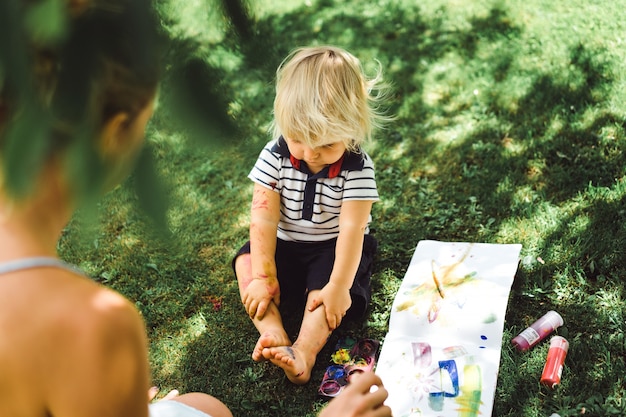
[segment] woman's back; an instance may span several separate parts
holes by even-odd
[[[0,370],[0,416],[29,417],[108,415],[121,415],[119,410],[125,410],[124,414],[141,416],[147,414],[147,402],[137,400],[145,398],[148,382],[146,347],[142,321],[132,305],[121,296],[72,271],[53,267],[42,267],[13,272],[0,275]],[[103,410],[103,404],[110,412]]]

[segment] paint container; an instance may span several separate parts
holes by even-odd
[[[550,341],[550,346],[541,378],[540,382],[548,387],[553,388],[560,383],[564,363],[568,350],[569,345],[566,339],[560,336],[553,336]]]
[[[515,345],[518,350],[525,351],[529,349],[539,342],[564,323],[562,317],[555,311],[549,311],[543,316],[519,334],[519,335],[512,339],[512,344]]]

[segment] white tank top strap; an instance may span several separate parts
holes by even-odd
[[[0,263],[0,274],[4,274],[29,269],[45,267],[54,267],[63,269],[83,275],[85,274],[77,268],[54,257],[29,257],[14,260],[2,263]]]

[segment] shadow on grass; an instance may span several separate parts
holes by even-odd
[[[444,19],[448,11],[442,8],[434,18],[425,19],[417,6],[388,5],[379,13],[369,13],[366,5],[329,0],[282,15],[271,15],[255,25],[256,40],[243,51],[253,55],[244,71],[265,82],[255,99],[254,108],[270,112],[273,95],[272,81],[277,64],[296,46],[327,43],[340,45],[362,57],[378,58],[397,92],[390,110],[399,117],[389,130],[382,132],[373,149],[382,201],[374,207],[375,226],[380,244],[376,279],[382,271],[391,270],[401,279],[417,242],[422,239],[485,241],[506,241],[499,233],[512,219],[527,219],[540,224],[546,207],[555,207],[559,213],[538,242],[532,242],[530,256],[546,258],[546,264],[521,265],[512,293],[506,320],[522,330],[539,312],[557,305],[560,312],[569,318],[581,317],[590,322],[568,324],[564,329],[572,344],[571,359],[581,364],[576,370],[597,384],[596,392],[607,393],[624,369],[623,360],[613,371],[602,365],[606,351],[624,354],[623,340],[605,340],[606,347],[593,353],[598,340],[588,335],[606,331],[606,322],[616,322],[609,332],[623,331],[623,307],[613,319],[602,310],[601,289],[610,287],[624,274],[626,233],[623,225],[626,215],[625,187],[614,180],[624,177],[624,130],[622,117],[602,106],[613,82],[603,51],[581,45],[570,50],[567,64],[524,68],[525,46],[519,45],[525,31],[503,7],[493,7],[486,15],[468,20],[468,27],[451,29]],[[327,363],[322,351],[310,386],[294,387],[272,365],[252,363],[249,356],[258,336],[243,312],[211,315],[208,331],[186,347],[179,378],[187,384],[182,389],[207,391],[223,399],[237,415],[282,416],[296,409],[314,413],[315,388]],[[538,396],[535,376],[512,378],[526,359],[511,354],[511,363],[502,367],[507,386],[499,387],[493,415],[510,415],[512,405],[520,406]],[[566,398],[585,398],[586,383],[579,387],[565,379]],[[565,400],[545,393],[545,408],[578,406],[558,403]],[[434,71],[434,66],[450,60],[460,71],[456,76],[449,71]],[[449,132],[461,126],[463,132],[443,141],[431,132]],[[571,274],[578,275],[581,293],[560,286],[571,286]],[[233,39],[226,39],[217,49],[239,50]],[[240,308],[236,292],[227,293],[225,301]],[[235,97],[234,82],[222,93]],[[233,375],[226,381],[213,379],[212,375]],[[429,83],[441,85],[435,93]],[[196,312],[207,308],[199,303]],[[569,293],[558,298],[559,291]],[[507,399],[501,406],[498,398]]]

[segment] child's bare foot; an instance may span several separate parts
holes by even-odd
[[[305,355],[296,348],[291,346],[281,346],[263,349],[263,357],[283,369],[288,379],[295,384],[302,385],[308,382],[311,376],[312,364],[307,363]]]
[[[291,342],[288,337],[280,332],[276,332],[266,331],[260,336],[254,349],[252,353],[252,359],[257,362],[260,362],[266,360],[263,354],[263,350],[274,347],[283,346],[290,346]]]

